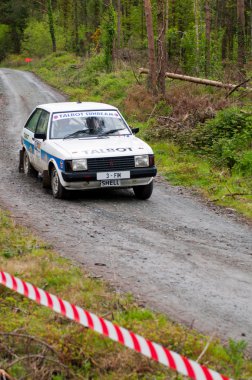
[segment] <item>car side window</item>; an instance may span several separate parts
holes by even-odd
[[[29,119],[25,126],[25,128],[26,128],[32,132],[35,132],[36,127],[42,111],[41,109],[36,109]]]
[[[37,123],[36,133],[41,134],[46,134],[47,132],[48,125],[49,119],[50,114],[47,112],[43,110],[40,117],[38,124]]]

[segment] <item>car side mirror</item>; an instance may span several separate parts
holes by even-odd
[[[133,134],[137,134],[139,132],[139,128],[137,127],[135,128],[131,128]]]
[[[46,141],[46,134],[44,133],[35,133],[34,136],[35,139],[40,139],[44,141],[45,139]]]

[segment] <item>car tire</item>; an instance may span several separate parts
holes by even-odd
[[[34,168],[30,162],[29,156],[26,150],[25,150],[23,154],[23,170],[24,174],[28,176],[28,175],[32,176],[37,177],[38,173],[38,171]]]
[[[51,173],[51,185],[53,197],[59,199],[66,199],[68,196],[68,192],[62,185],[60,181],[58,173],[55,167],[53,167]]]
[[[150,198],[152,194],[153,190],[153,180],[148,184],[146,185],[142,185],[133,187],[133,189],[135,196],[137,199],[146,200]]]

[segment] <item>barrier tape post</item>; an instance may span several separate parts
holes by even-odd
[[[173,370],[194,380],[233,380],[203,366],[196,362],[167,349],[156,343],[148,340],[122,327],[116,325],[109,321],[99,317],[83,309],[57,297],[31,284],[9,274],[5,272],[0,272],[0,284],[5,286],[36,302],[41,305],[45,306],[64,316],[81,324],[133,350],[164,365]]]

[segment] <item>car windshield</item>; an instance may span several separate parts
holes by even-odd
[[[59,113],[54,113],[52,117],[51,131],[50,136],[53,139],[63,139],[86,138],[90,136],[105,136],[127,135],[131,133],[123,119],[117,111],[112,110],[110,111],[87,111]]]

